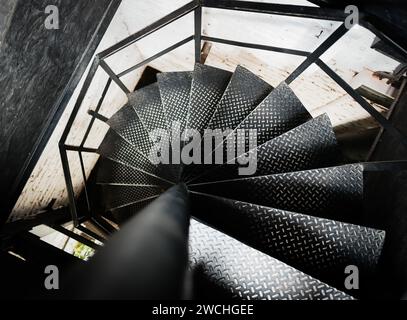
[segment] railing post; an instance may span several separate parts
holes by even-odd
[[[195,51],[195,62],[200,64],[201,60],[201,43],[202,23],[202,8],[200,4],[194,11],[194,31]]]
[[[64,144],[60,143],[59,146],[60,153],[63,169],[64,176],[67,190],[69,202],[69,207],[72,219],[74,226],[80,225],[79,224],[78,215],[77,211],[73,185],[69,164],[67,153],[67,151],[65,148]]]

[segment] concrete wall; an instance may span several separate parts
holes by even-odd
[[[63,92],[92,38],[111,0],[18,0],[9,22],[9,26],[4,35],[0,50],[0,169],[0,187],[2,216],[7,215],[4,202],[12,198],[9,193],[16,179],[31,153],[46,125],[47,121],[54,111],[54,107]],[[50,30],[45,27],[45,20],[47,16],[44,9],[49,5],[56,5],[59,10],[59,30]],[[11,2],[3,8],[11,8]]]

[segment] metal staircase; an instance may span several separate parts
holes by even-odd
[[[72,284],[73,296],[81,298],[185,298],[185,269],[192,275],[193,298],[260,299],[339,299],[370,298],[381,293],[370,292],[367,285],[356,291],[345,287],[345,268],[350,265],[358,266],[362,284],[371,284],[381,277],[380,268],[386,233],[378,222],[373,224],[366,209],[366,189],[370,173],[399,171],[407,168],[405,161],[344,164],[328,115],[312,118],[288,85],[312,64],[316,64],[379,122],[381,126],[406,145],[407,138],[319,58],[349,30],[342,24],[312,52],[216,38],[201,34],[202,7],[340,21],[347,17],[342,10],[238,1],[223,1],[204,0],[191,2],[151,25],[97,55],[91,66],[59,144],[73,221],[77,227],[88,218],[109,229],[101,216],[108,216],[123,226],[79,273],[81,281]],[[152,163],[148,157],[153,144],[148,133],[158,129],[169,130],[174,122],[179,123],[181,132],[189,128],[202,133],[206,129],[256,130],[258,146],[237,157],[257,158],[257,171],[250,177],[241,177],[233,161],[214,164]],[[202,41],[207,41],[301,56],[306,58],[287,79],[274,88],[244,67],[238,66],[233,73],[200,63]],[[116,75],[105,59],[189,13],[194,13],[195,29],[194,34]],[[122,83],[122,77],[190,41],[195,43],[195,66],[193,71],[161,73],[156,82],[132,92]],[[96,197],[103,206],[103,211],[93,210],[85,187],[88,213],[78,209],[67,152],[77,152],[84,169],[82,153],[98,153],[100,157],[96,180],[101,191]],[[67,138],[98,68],[103,69],[109,77],[96,109],[89,112],[92,118],[80,146],[67,145]],[[109,89],[115,83],[128,97],[128,103],[108,119],[98,112]],[[85,143],[95,121],[107,123],[109,130],[99,148],[86,148]],[[216,152],[228,155],[227,137],[214,145],[210,155],[201,154],[201,161],[210,160]],[[372,27],[373,32],[406,55],[406,50],[392,41],[390,36]],[[369,28],[370,24],[361,16],[361,24]],[[161,292],[165,279],[171,280]]]
[[[312,119],[297,97],[284,82],[273,89],[245,68],[238,67],[233,75],[219,69],[197,64],[193,72],[161,74],[158,82],[130,94],[129,103],[109,119],[110,130],[102,144],[97,183],[102,185],[105,208],[119,221],[124,221],[165,193],[173,185],[186,184],[190,198],[192,218],[189,231],[189,261],[196,278],[196,291],[199,297],[215,297],[213,291],[223,298],[266,299],[352,299],[352,292],[344,293],[345,266],[356,265],[366,281],[373,281],[385,238],[385,231],[367,227],[363,217],[364,176],[372,169],[372,164],[342,164],[334,133],[327,114]],[[148,137],[149,130],[160,128],[167,130],[173,118],[200,131],[208,127],[216,128],[218,124],[224,127],[258,129],[257,171],[254,177],[240,177],[235,164],[212,165],[200,164],[178,166],[174,175],[174,166],[165,164],[153,165],[147,161],[151,142]],[[386,170],[390,163],[376,163],[373,170]],[[216,290],[204,290],[199,288],[215,286]],[[213,148],[223,148],[224,143]]]

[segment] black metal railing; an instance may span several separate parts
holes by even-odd
[[[96,119],[104,122],[108,119],[99,113],[101,106],[112,83],[114,81],[125,94],[131,93],[121,80],[123,76],[176,49],[194,40],[194,50],[195,62],[199,63],[201,58],[201,49],[202,41],[209,41],[233,46],[270,51],[305,57],[304,61],[286,78],[285,82],[290,83],[303,73],[310,65],[315,64],[339,85],[375,119],[381,126],[399,138],[401,143],[407,145],[407,138],[400,133],[385,116],[380,113],[351,87],[342,78],[320,59],[321,55],[325,52],[349,31],[343,23],[322,43],[312,52],[308,52],[289,48],[284,48],[253,43],[242,42],[202,35],[202,7],[224,10],[244,11],[264,14],[279,15],[344,22],[347,16],[342,10],[300,6],[228,0],[194,0],[161,19],[96,55],[93,61],[61,138],[59,142],[59,146],[64,174],[70,205],[70,210],[75,226],[80,224],[67,152],[78,152],[85,188],[85,193],[89,214],[92,214],[86,186],[86,176],[82,153],[96,153],[97,149],[84,147]],[[156,54],[117,74],[107,64],[106,59],[114,55],[118,52],[192,12],[194,13],[194,27],[193,34]],[[79,146],[66,145],[66,141],[82,103],[96,73],[99,68],[103,69],[109,77],[95,110],[90,111],[91,120]],[[362,13],[359,17],[359,24],[367,28],[382,40],[395,48],[407,57],[407,50],[393,41],[389,35],[379,30],[369,23]]]

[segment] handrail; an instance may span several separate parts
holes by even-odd
[[[183,6],[161,19],[133,34],[107,49],[99,53],[98,56],[101,59],[105,59],[118,51],[123,49],[145,37],[155,32],[169,24],[177,20],[190,13],[200,6],[196,0],[190,2]]]

